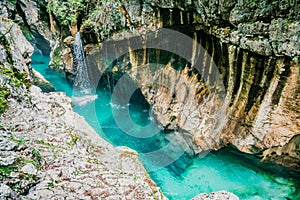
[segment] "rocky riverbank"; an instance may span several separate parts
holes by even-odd
[[[114,199],[124,198],[135,199],[164,199],[162,194],[155,184],[149,177],[137,157],[137,153],[127,148],[115,148],[110,145],[99,137],[89,126],[84,119],[73,112],[70,99],[61,93],[56,93],[42,94],[39,88],[32,86],[28,95],[29,102],[19,102],[9,99],[11,109],[7,110],[1,117],[1,155],[0,160],[2,197],[19,198],[23,196],[29,199],[48,199],[63,198],[72,199],[76,198],[85,199],[95,199],[99,198]]]
[[[1,95],[1,107],[4,106],[0,119],[0,178],[1,182],[0,189],[0,199],[83,199],[97,199],[101,198],[110,199],[165,199],[160,190],[150,178],[138,159],[137,153],[124,147],[115,148],[100,138],[84,119],[72,111],[71,100],[62,93],[42,93],[38,87],[31,85],[32,79],[30,75],[31,70],[29,57],[34,50],[23,36],[18,25],[7,19],[1,17],[0,22],[1,37],[0,54],[1,74],[0,78],[1,90],[5,95]]]

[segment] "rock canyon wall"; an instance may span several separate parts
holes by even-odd
[[[119,59],[110,68],[114,74],[127,72],[139,85],[144,96],[152,106],[152,111],[167,133],[169,129],[184,133],[184,139],[196,154],[211,149],[218,149],[230,145],[245,153],[256,154],[264,161],[269,161],[299,169],[299,150],[300,116],[299,109],[300,99],[299,94],[300,89],[299,70],[300,42],[299,2],[295,1],[263,0],[216,1],[200,0],[178,1],[135,0],[130,1],[99,3],[91,2],[87,3],[86,8],[77,13],[77,22],[64,25],[59,14],[52,10],[47,19],[53,35],[60,36],[64,41],[64,47],[58,48],[58,54],[52,59],[62,56],[64,64],[58,67],[65,70],[70,78],[76,73],[76,69],[73,65],[72,45],[76,31],[80,30],[87,56],[99,58],[95,64],[101,73],[104,73],[103,62],[103,55],[97,54],[105,49],[105,43],[110,40],[116,47],[121,48],[119,44],[125,41],[128,54]],[[185,60],[174,54],[168,54],[161,50],[153,51],[146,48],[141,50],[131,51],[130,38],[137,37],[143,39],[148,31],[156,31],[162,28],[167,28],[184,33],[202,46],[204,51],[190,47],[193,53],[191,57],[200,60],[197,64],[203,66],[204,71],[197,71],[192,60]],[[211,106],[216,96],[213,87],[207,83],[209,74],[215,74],[210,69],[210,65],[215,65],[221,74],[224,91],[223,102],[217,102],[223,114]],[[153,74],[147,74],[151,62],[157,62],[163,64],[159,72],[162,78],[153,85]],[[56,24],[65,28],[58,29]],[[163,87],[167,81],[168,88]],[[20,8],[24,9],[31,6],[24,6]],[[53,45],[54,49],[60,45]],[[94,10],[90,9],[93,5]]]
[[[87,55],[96,55],[89,49],[104,48],[96,44],[106,39],[116,43],[112,48],[121,48],[118,42],[125,42],[130,52],[114,63],[114,70],[120,72],[127,72],[139,85],[145,97],[152,106],[152,110],[158,120],[166,130],[173,130],[185,133],[185,138],[196,153],[211,149],[217,149],[230,145],[244,152],[261,156],[263,161],[270,161],[299,169],[299,148],[300,118],[299,107],[300,99],[299,95],[300,75],[299,68],[300,42],[299,2],[293,1],[203,1],[149,1],[134,1],[122,2],[122,6],[116,2],[106,4],[90,16],[90,22],[84,23],[80,29],[85,42]],[[205,52],[193,48],[194,58],[202,59],[201,65],[204,71],[197,71],[191,60],[185,61],[177,56],[168,54],[164,56],[162,50],[153,51],[148,49],[146,44],[143,50],[131,51],[130,46],[134,46],[128,37],[139,37],[145,41],[145,32],[158,30],[160,28],[167,28],[185,33],[202,46]],[[204,69],[214,63],[219,70],[225,87],[225,95],[221,107],[223,113],[217,117],[217,111],[211,108],[213,96],[210,86],[206,86],[205,79],[214,72]],[[154,84],[149,72],[149,66],[139,67],[152,62],[160,63],[164,65],[160,70],[162,79]],[[112,24],[105,24],[101,17],[102,9],[107,11],[112,10],[109,14]],[[103,65],[99,64],[99,69],[103,72]],[[163,87],[167,81],[168,88]],[[66,43],[70,45],[71,38]],[[219,123],[216,129],[216,119]],[[109,27],[104,30],[103,26]],[[71,63],[66,60],[66,64]]]

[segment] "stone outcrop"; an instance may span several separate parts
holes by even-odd
[[[31,99],[31,103],[24,102],[20,103],[14,101],[9,104],[13,109],[9,109],[1,118],[1,123],[4,128],[1,130],[2,142],[6,142],[6,150],[2,153],[8,153],[5,155],[5,163],[1,163],[0,169],[8,168],[10,170],[1,177],[1,182],[7,186],[11,186],[11,192],[9,197],[22,196],[29,199],[78,198],[86,199],[95,198],[106,198],[117,199],[123,197],[134,199],[148,198],[149,199],[164,199],[163,195],[147,174],[137,157],[137,153],[131,150],[124,148],[115,148],[99,137],[97,133],[79,116],[72,111],[70,99],[61,93],[56,93],[42,94],[39,88],[32,86],[28,95]]]
[[[31,85],[31,70],[29,57],[32,53],[33,49],[23,36],[18,26],[10,20],[0,17],[0,55],[1,113],[0,120],[1,125],[0,130],[0,199],[54,199],[58,198],[83,199],[93,199],[97,198],[114,199],[124,198],[135,199],[165,199],[160,190],[151,179],[139,161],[137,153],[125,147],[115,148],[102,139],[87,123],[84,119],[72,111],[71,100],[63,93],[42,93],[40,88]],[[7,109],[2,109],[5,104]]]
[[[51,50],[49,41],[53,41],[56,33],[51,33],[49,23],[50,23],[49,16],[46,12],[46,2],[44,1],[17,0],[19,1],[2,1],[1,4],[2,10],[0,14],[5,17],[13,20],[21,26],[24,34],[29,41],[34,45],[37,45],[41,51],[45,54],[49,54]],[[51,46],[55,46],[52,43]]]

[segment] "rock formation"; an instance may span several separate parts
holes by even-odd
[[[106,198],[117,199],[125,197],[131,199],[165,199],[160,190],[150,178],[137,157],[137,153],[125,147],[115,148],[103,140],[87,123],[84,119],[72,111],[71,100],[62,93],[42,93],[41,89],[31,84],[33,82],[29,56],[33,53],[33,48],[23,35],[18,25],[12,21],[1,16],[0,21],[0,68],[1,72],[0,79],[0,104],[1,108],[0,127],[0,199],[58,199],[63,198],[78,199],[85,199]]]
[[[168,28],[185,33],[202,46],[207,54],[193,48],[194,57],[207,58],[209,54],[212,59],[202,59],[202,66],[211,66],[214,62],[220,72],[225,89],[224,100],[222,104],[224,115],[219,116],[217,130],[213,113],[217,115],[218,111],[210,107],[214,94],[205,79],[211,72],[210,70],[197,72],[192,63],[172,54],[161,56],[165,52],[158,50],[154,52],[146,48],[127,53],[110,67],[115,74],[129,73],[132,79],[136,81],[148,102],[152,105],[152,109],[157,119],[167,132],[171,130],[183,133],[184,143],[188,143],[195,154],[211,149],[219,149],[225,146],[232,146],[240,151],[258,156],[266,163],[275,163],[289,167],[298,173],[300,168],[299,142],[300,124],[300,67],[299,63],[300,49],[300,24],[299,20],[300,5],[297,1],[265,0],[261,1],[255,0],[222,1],[212,0],[190,0],[186,1],[170,0],[159,1],[153,0],[114,1],[95,4],[88,2],[85,9],[76,13],[78,23],[74,22],[65,25],[58,14],[54,12],[46,13],[47,2],[23,0],[14,4],[9,1],[1,2],[2,9],[1,14],[16,21],[20,22],[33,37],[33,41],[41,46],[45,46],[45,39],[49,40],[53,49],[52,53],[53,67],[65,70],[70,78],[76,73],[73,65],[72,44],[76,30],[80,30],[85,46],[86,55],[97,55],[97,49],[103,50],[102,41],[109,41],[116,44],[138,37],[143,38],[148,31],[156,31],[162,28]],[[159,71],[164,78],[160,80],[159,84],[152,84],[151,74],[146,72],[149,68],[148,61],[158,61],[163,65]],[[103,61],[101,55],[94,66],[101,65]],[[18,64],[24,66],[29,54]],[[58,38],[64,41],[64,47],[58,42]],[[167,89],[163,87],[165,82],[170,83]],[[48,48],[42,48],[44,53],[50,52]],[[30,71],[29,67],[24,67],[25,72]],[[98,67],[102,74],[105,69]],[[25,169],[32,168],[28,165]],[[18,10],[17,14],[14,9]]]
[[[189,133],[186,138],[196,153],[210,149],[218,149],[229,144],[244,152],[261,156],[263,161],[269,161],[299,169],[299,146],[297,138],[300,132],[299,119],[299,63],[298,58],[300,54],[299,31],[299,6],[297,2],[265,1],[205,1],[162,1],[149,0],[145,1],[116,1],[105,4],[98,4],[95,10],[87,16],[88,20],[81,25],[80,29],[85,42],[87,55],[92,55],[95,44],[108,39],[113,42],[126,41],[128,37],[137,36],[143,37],[147,31],[154,31],[160,28],[167,28],[184,32],[200,44],[213,59],[209,61],[203,60],[202,65],[206,66],[214,62],[221,74],[226,91],[223,107],[226,111],[221,121],[222,127],[217,131],[210,127],[214,126],[209,105],[204,103],[203,99],[209,95],[202,80],[196,78],[196,74],[190,66],[185,67],[186,62],[181,62],[180,58],[164,59],[160,56],[160,62],[166,66],[162,71],[165,76],[165,82],[169,82],[173,92],[158,86],[141,84],[149,81],[144,69],[137,69],[132,78],[138,82],[146,98],[152,106],[157,119],[166,129],[181,130],[185,133]],[[151,61],[152,51],[145,49],[132,52],[118,61],[115,67],[119,72],[127,72]],[[66,51],[65,58],[72,59],[71,51]],[[174,75],[170,70],[170,66],[177,70]],[[150,89],[158,93],[149,95]],[[110,18],[109,23],[105,21],[105,17]],[[68,72],[74,70],[68,65]],[[158,50],[155,55],[163,54]],[[201,52],[195,56],[201,57]],[[184,93],[189,89],[189,94]],[[281,153],[284,148],[286,153]]]

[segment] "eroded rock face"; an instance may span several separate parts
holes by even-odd
[[[41,86],[48,91],[55,91],[52,85],[30,66],[31,61],[30,57],[34,51],[34,49],[24,36],[20,28],[16,23],[9,19],[0,16],[0,28],[1,34],[5,34],[6,41],[8,41],[5,46],[0,45],[0,55],[2,55],[0,58],[0,62],[8,68],[12,70],[9,65],[11,64],[21,73],[30,74],[26,78],[35,84]],[[6,61],[11,58],[11,62]],[[14,93],[13,89],[11,92]]]
[[[15,10],[17,10],[17,14],[16,19],[12,18],[13,20],[17,21],[22,25],[25,30],[25,34],[31,35],[30,39],[32,43],[39,47],[39,48],[45,55],[49,55],[51,51],[51,47],[53,47],[55,43],[54,42],[57,36],[55,35],[59,33],[52,32],[49,25],[50,21],[49,16],[46,12],[46,6],[45,8],[46,2],[44,1],[39,1],[24,0],[20,1],[17,1],[15,5]]]
[[[233,145],[243,152],[262,155],[263,151],[275,147],[284,147],[295,135],[299,134],[299,64],[296,58],[269,56],[263,56],[243,49],[231,44],[224,44],[218,39],[200,31],[192,34],[194,40],[201,44],[204,50],[193,50],[199,53],[191,57],[200,57],[204,59],[199,65],[206,66],[216,65],[221,74],[224,87],[226,89],[222,102],[215,101],[214,96],[218,92],[212,93],[204,79],[210,79],[209,74],[213,72],[209,67],[197,73],[186,63],[174,58],[165,60],[166,64],[161,66],[156,71],[146,62],[155,63],[155,58],[164,53],[158,50],[154,51],[144,49],[132,52],[120,58],[113,70],[125,72],[140,86],[142,92],[147,100],[152,106],[152,111],[157,119],[166,131],[181,131],[184,141],[177,144],[184,145],[189,144],[194,153],[199,153],[212,149],[219,149],[229,144]],[[292,154],[295,160],[299,160],[299,154]],[[201,80],[199,73],[204,75]],[[264,162],[270,157],[265,157]],[[208,54],[213,56],[206,58]],[[126,83],[123,90],[126,91]],[[294,148],[299,149],[298,144]],[[296,166],[293,170],[299,170]],[[131,49],[130,44],[127,48]],[[285,157],[282,153],[280,156]]]
[[[137,1],[122,1],[122,9],[116,12],[119,17],[114,18],[114,24],[120,24],[116,30],[112,25],[110,34],[105,35],[101,30],[96,34],[101,35],[102,40],[112,36],[115,32],[119,32],[123,29],[129,30],[135,34],[143,33],[143,32],[156,29],[160,27],[168,27],[185,26],[193,24],[200,25],[199,28],[222,39],[222,42],[231,43],[240,47],[262,55],[274,55],[300,56],[299,52],[300,44],[298,39],[299,35],[299,6],[295,1],[291,2],[283,2],[278,0],[266,1],[233,1],[227,0],[219,1],[215,0],[211,1],[207,0],[196,1],[164,1],[148,0],[142,3]],[[112,8],[106,7],[102,9],[106,10],[114,10],[113,8],[119,5],[118,2],[109,4]],[[99,18],[92,18],[92,20],[99,20]],[[96,12],[94,15],[99,16]]]
[[[0,16],[0,28],[1,34],[6,34],[7,40],[12,40],[12,44],[17,44],[15,45],[9,45],[10,48],[10,55],[8,55],[9,53],[5,52],[6,50],[3,46],[3,48],[1,52],[2,56],[2,63],[4,63],[8,57],[8,56],[11,56],[15,65],[14,66],[19,70],[24,72],[29,73],[29,69],[30,57],[34,50],[32,46],[30,44],[24,37],[22,32],[17,24],[16,24],[11,20]]]
[[[230,14],[229,18],[220,19],[217,15],[201,15],[204,22],[206,17],[208,24],[218,18],[223,22],[229,20],[230,23],[237,25],[235,28],[222,28],[225,24],[213,25],[213,28],[206,27],[204,31],[217,37],[220,38],[221,45],[214,45],[212,39],[208,43],[215,49],[223,49],[219,52],[214,54],[220,56],[223,61],[220,68],[222,73],[227,91],[226,100],[231,99],[227,106],[228,122],[222,132],[221,143],[232,143],[244,152],[253,153],[276,146],[282,147],[286,145],[295,135],[299,134],[299,94],[299,62],[295,56],[299,55],[299,20],[294,14],[298,12],[297,5],[286,3],[284,6],[277,1],[274,1],[268,6],[263,2],[256,4],[252,2],[242,1],[234,5],[223,2],[219,2],[218,13],[233,8]],[[209,5],[202,1],[197,3],[207,10],[201,13],[216,13],[214,10],[216,4],[211,0]],[[195,135],[195,141],[199,146],[203,143],[201,139],[201,132]],[[299,155],[293,154],[293,158],[299,161]],[[284,55],[288,57],[275,57]],[[282,158],[286,157],[281,153]],[[242,49],[251,50],[249,52]]]
[[[170,81],[174,91],[171,92],[163,88],[155,88],[161,95],[149,94],[149,87],[143,87],[142,82],[148,79],[141,73],[140,85],[146,98],[153,103],[153,110],[163,126],[172,129],[182,129],[191,133],[189,141],[193,141],[198,147],[197,152],[206,149],[218,149],[227,144],[231,143],[243,152],[252,153],[258,153],[273,147],[286,145],[295,135],[299,134],[299,63],[296,57],[300,55],[299,30],[299,5],[294,1],[290,2],[274,1],[210,1],[206,0],[196,1],[178,1],[174,0],[166,1],[147,0],[142,2],[136,1],[111,2],[106,4],[90,16],[91,20],[101,25],[97,27],[86,25],[81,28],[82,36],[85,43],[96,43],[95,37],[99,42],[108,38],[117,41],[121,41],[133,35],[140,36],[150,30],[156,30],[162,27],[171,28],[198,36],[197,40],[213,58],[221,72],[226,90],[226,97],[223,104],[226,114],[223,116],[218,130],[213,132],[209,125],[214,123],[209,113],[208,104],[204,105],[203,100],[206,93],[201,94],[192,89],[202,83],[184,76],[184,71],[180,70],[171,76],[166,76],[166,81]],[[74,74],[70,44],[64,52],[65,70],[70,74]],[[137,66],[138,61],[132,56],[126,60],[133,66]],[[137,57],[141,55],[141,60],[147,60],[146,56],[137,52]],[[104,16],[110,19],[109,23],[102,20]],[[168,69],[164,68],[162,72],[168,75]],[[87,55],[91,53],[89,48],[85,48]],[[126,67],[120,67],[119,71],[126,71]],[[187,89],[191,92],[185,95]],[[184,112],[178,111],[184,108]],[[120,65],[127,66],[128,63]]]
[[[288,143],[282,146],[273,147],[268,149],[263,152],[263,161],[276,163],[282,165],[291,167],[296,169],[300,167],[299,157],[299,153],[300,139],[299,135],[295,135]]]

